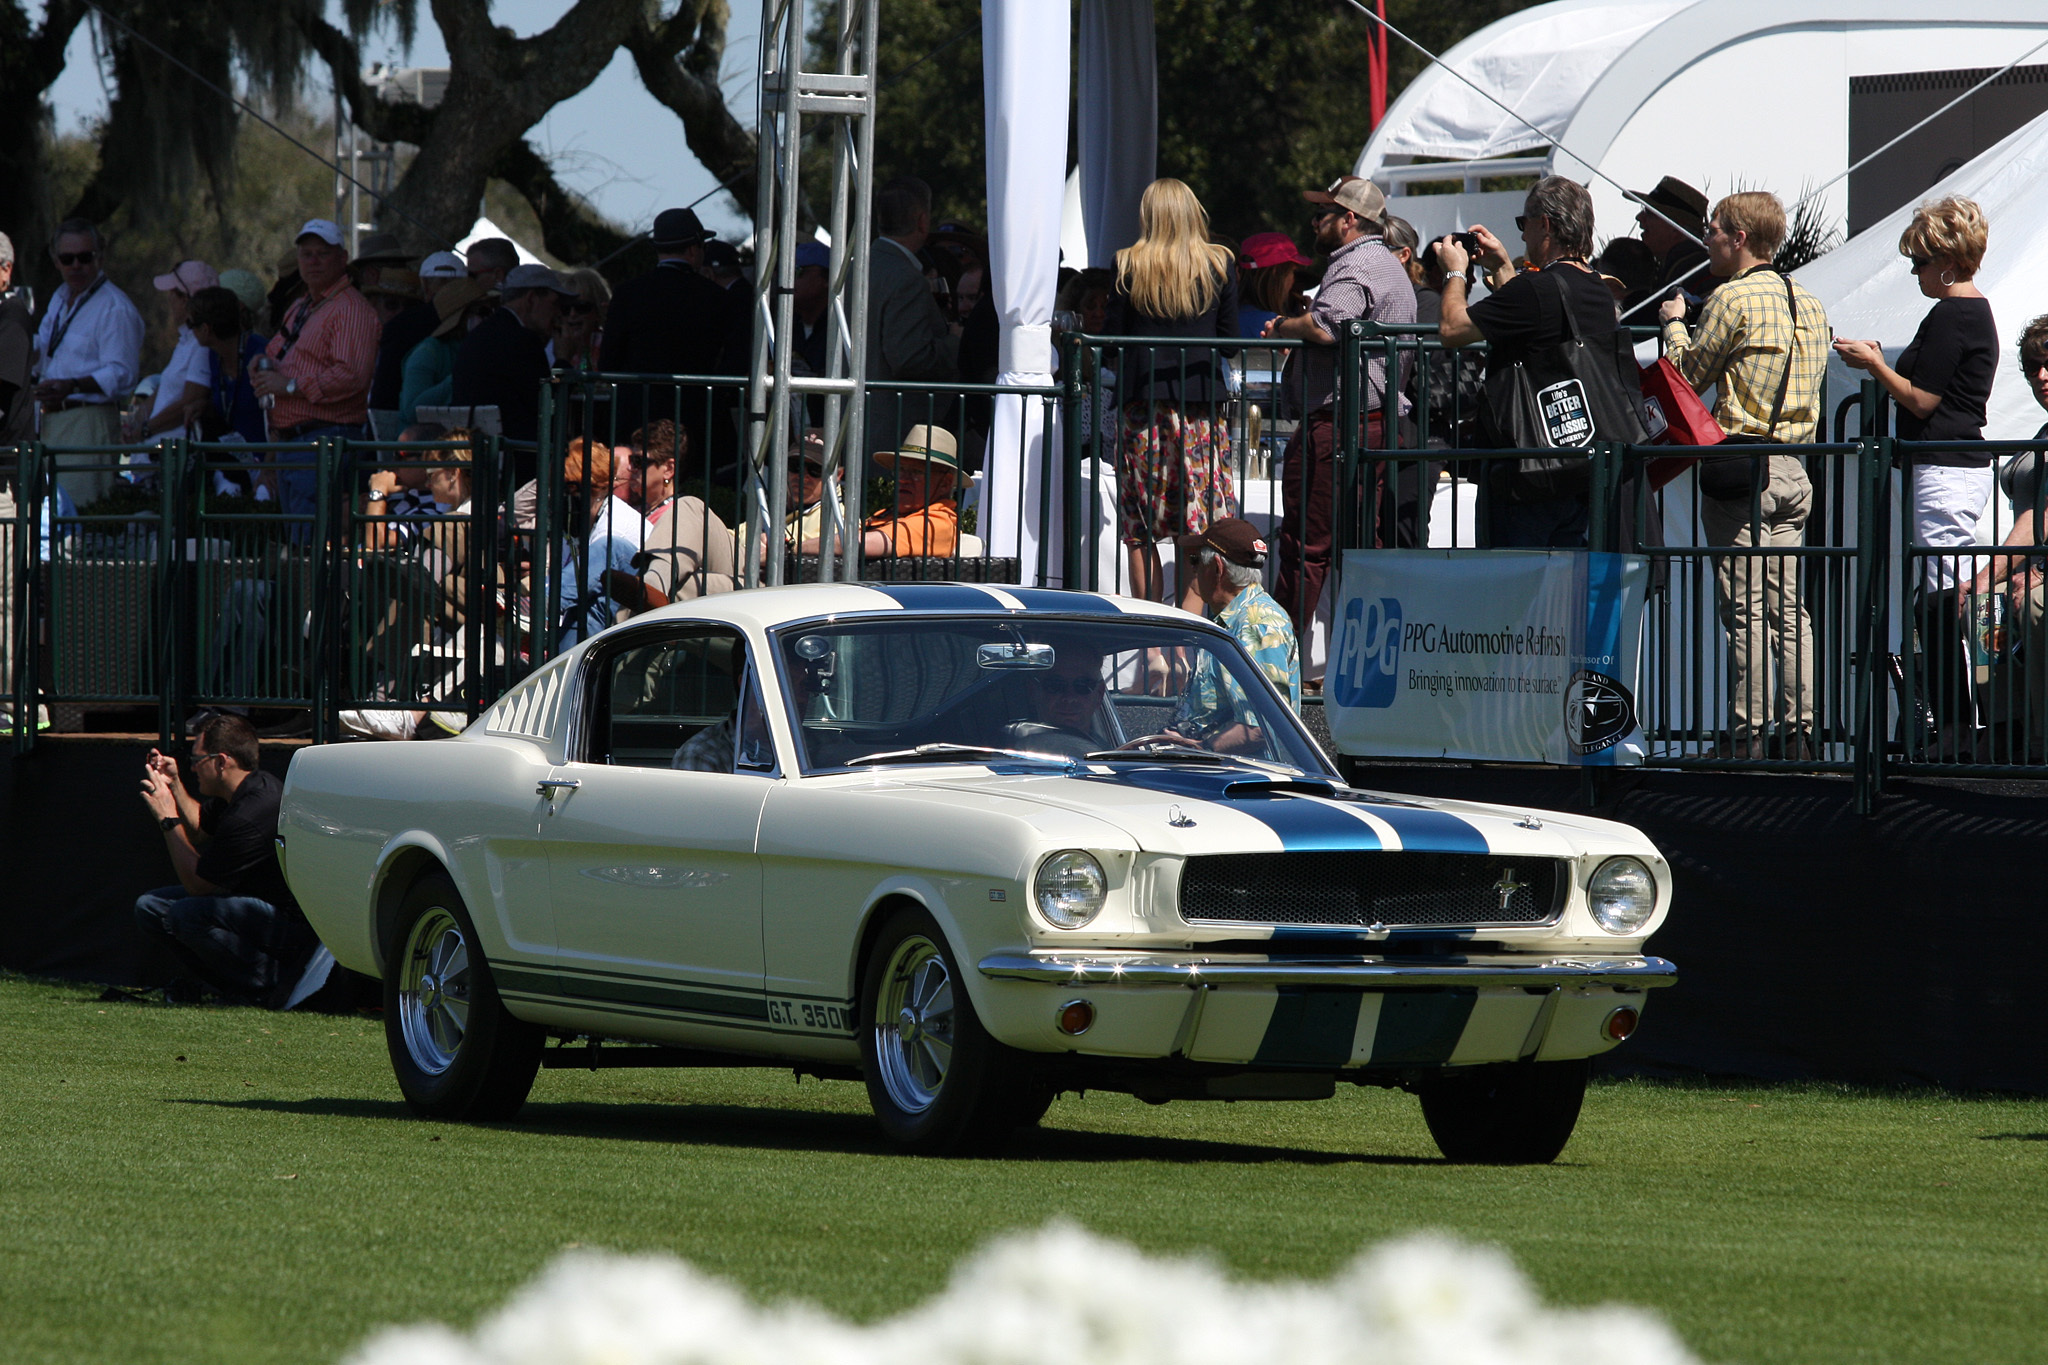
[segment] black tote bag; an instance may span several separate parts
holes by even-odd
[[[1587,445],[1597,440],[1642,444],[1648,433],[1642,419],[1640,385],[1632,379],[1636,366],[1620,330],[1590,341],[1583,335],[1561,276],[1539,272],[1538,279],[1550,279],[1557,292],[1569,334],[1564,340],[1532,349],[1527,358],[1492,374],[1486,381],[1485,413],[1489,439],[1496,448],[1561,448]],[[1502,491],[1517,502],[1547,501],[1584,491],[1591,479],[1588,460],[1575,456],[1522,458],[1506,475]],[[1632,381],[1623,383],[1624,364]]]

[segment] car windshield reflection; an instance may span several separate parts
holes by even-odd
[[[1290,709],[1229,636],[1161,621],[945,617],[834,622],[786,627],[776,633],[780,671],[805,773],[939,761],[1000,762],[1049,757],[1089,762],[1203,760],[1325,774],[1328,769]]]

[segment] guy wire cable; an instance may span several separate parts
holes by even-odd
[[[1587,159],[1579,157],[1557,139],[1548,134],[1384,18],[1355,0],[1344,1],[1498,108],[1546,142],[1588,168],[1590,172],[1661,219],[1696,245],[1704,243],[1653,205],[1634,198],[1629,191]],[[1802,196],[1786,210],[1788,220],[1821,193],[1937,119],[2048,46],[2048,38],[2017,57],[1872,152]],[[1657,294],[1621,314],[1622,320],[1653,302],[1662,302]]]
[[[111,23],[204,86],[258,121],[295,147],[371,197],[385,211],[393,213],[421,230],[431,240],[438,242],[451,251],[456,251],[455,245],[422,222],[401,210],[390,208],[384,197],[299,140],[252,106],[217,85],[153,41],[110,13],[96,0],[85,0],[86,4],[105,21]]]

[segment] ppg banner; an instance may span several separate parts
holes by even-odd
[[[1573,551],[1453,550],[1362,550],[1346,552],[1324,694],[1333,737],[1340,752],[1352,755],[1611,765],[1637,765],[1645,755],[1636,702],[1647,563],[1639,556]]]

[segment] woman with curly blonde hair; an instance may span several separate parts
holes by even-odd
[[[1887,364],[1879,341],[1837,340],[1834,348],[1846,365],[1873,374],[1897,407],[1895,434],[1904,441],[1980,442],[1998,359],[1999,342],[1991,305],[1973,281],[1987,249],[1988,225],[1980,207],[1968,198],[1950,197],[1918,208],[1900,240],[1899,250],[1908,260],[1921,293],[1935,301],[1895,365]],[[1961,554],[1926,557],[1918,583],[1925,666],[1918,693],[1942,721],[1966,732],[1975,725],[1963,628],[1958,621],[1958,582],[1970,579],[1969,569],[1958,570]],[[1921,549],[1971,546],[1993,489],[1992,457],[1971,451],[1914,454],[1907,470],[1913,543]]]
[[[1119,461],[1120,532],[1129,556],[1132,595],[1167,601],[1158,543],[1237,514],[1229,463],[1229,432],[1218,411],[1225,399],[1220,357],[1237,349],[1171,345],[1126,348],[1119,364],[1123,432]],[[1141,235],[1135,244],[1117,253],[1116,283],[1107,324],[1110,334],[1193,340],[1235,336],[1238,323],[1238,284],[1233,252],[1209,240],[1208,216],[1188,185],[1166,177],[1147,186],[1140,204]]]

